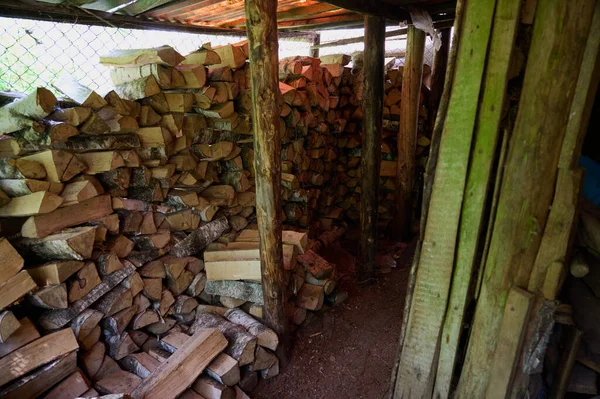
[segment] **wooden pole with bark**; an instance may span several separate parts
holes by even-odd
[[[425,38],[425,33],[411,25],[408,28],[406,54],[402,87],[402,98],[400,108],[400,126],[398,134],[398,151],[396,192],[397,198],[395,232],[400,239],[406,240],[410,237],[412,228],[412,194],[414,186],[416,161],[416,148],[419,107],[422,79]]]
[[[366,15],[365,21],[364,82],[363,106],[364,120],[364,131],[361,164],[361,190],[360,219],[362,231],[361,238],[361,261],[359,265],[359,271],[363,280],[374,276],[376,263],[379,178],[379,169],[381,153],[381,135],[383,119],[384,73],[385,27],[385,18]]]
[[[284,309],[285,287],[283,273],[281,210],[282,206],[281,191],[281,147],[280,116],[281,101],[278,78],[277,0],[246,0],[245,6],[249,47],[254,139],[254,162],[256,173],[256,208],[258,224],[265,317],[268,325],[276,331],[280,338],[281,345],[278,351],[283,365],[288,361],[290,348],[289,333]]]

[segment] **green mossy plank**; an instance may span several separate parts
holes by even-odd
[[[449,302],[443,328],[434,394],[435,397],[447,398],[450,394],[452,378],[463,325],[463,318],[474,268],[477,250],[481,244],[480,236],[491,172],[499,134],[499,130],[507,84],[507,75],[511,60],[511,56],[520,14],[521,0],[499,0],[496,7],[484,80],[483,95],[479,110],[474,138],[475,142],[470,161],[463,207],[461,212],[458,244]]]
[[[439,156],[417,273],[415,286],[395,389],[394,398],[422,398],[431,396],[433,385],[439,338],[446,309],[452,274],[460,214],[467,174],[467,170],[482,80],[495,5],[495,0],[482,0],[465,5],[456,63],[456,68],[448,112],[441,138]]]

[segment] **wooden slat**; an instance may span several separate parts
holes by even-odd
[[[495,0],[476,1],[466,5],[462,22],[461,41],[458,51],[453,86],[447,115],[441,138],[438,161],[416,278],[415,286],[395,389],[394,398],[429,396],[433,387],[437,349],[451,283],[459,220],[475,123],[477,107],[484,69],[495,4]]]
[[[474,148],[470,162],[463,206],[461,212],[458,245],[448,308],[445,318],[442,333],[443,339],[440,344],[440,350],[434,394],[449,398],[454,367],[463,326],[463,317],[467,301],[467,296],[475,266],[477,249],[481,245],[480,238],[481,227],[483,222],[488,189],[498,139],[500,122],[503,109],[496,104],[503,104],[506,91],[508,70],[511,60],[512,49],[519,20],[520,0],[499,0],[496,8],[485,76],[485,85],[482,100],[479,106],[478,121],[476,126]]]

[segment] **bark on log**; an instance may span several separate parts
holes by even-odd
[[[228,229],[228,223],[226,218],[220,218],[205,225],[199,228],[187,236],[184,240],[173,246],[169,253],[174,256],[179,257],[193,256],[197,254],[209,244],[214,241],[222,235],[224,231]]]

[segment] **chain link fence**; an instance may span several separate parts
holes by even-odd
[[[246,36],[226,36],[151,30],[130,29],[8,18],[0,18],[0,91],[28,92],[39,86],[53,90],[50,85],[62,72],[69,72],[83,84],[102,94],[112,89],[108,68],[99,64],[99,56],[115,49],[143,48],[170,45],[183,55],[187,54],[207,43],[217,46],[242,41]],[[280,39],[280,57],[295,55],[308,55],[310,44],[303,39]]]
[[[99,56],[116,49],[155,47],[162,45],[170,45],[182,54],[187,54],[207,43],[217,46],[238,42],[246,36],[216,35],[107,27],[0,17],[0,91],[28,92],[39,86],[51,89],[51,83],[63,72],[70,73],[83,84],[103,94],[112,89],[108,68],[99,64]],[[295,55],[309,55],[311,44],[304,39],[286,39],[279,40],[280,58]],[[403,65],[406,42],[405,36],[387,38],[386,43],[386,62],[392,61],[399,65]],[[321,43],[334,42],[341,39],[361,38],[364,34],[364,28],[320,31]],[[354,43],[324,47],[319,49],[320,55],[339,53],[351,54],[364,49],[363,40]],[[424,64],[432,66],[434,51],[432,41],[427,38]]]

